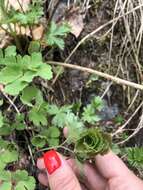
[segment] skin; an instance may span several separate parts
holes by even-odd
[[[99,155],[95,157],[96,165],[94,166],[88,163],[85,163],[83,169],[84,175],[83,180],[82,178],[83,183],[79,185],[79,183],[78,179],[80,179],[80,170],[76,164],[75,160],[71,159],[66,160],[60,155],[59,155],[62,161],[62,166],[50,176],[47,173],[45,168],[43,159],[39,159],[37,162],[37,166],[40,170],[41,171],[38,177],[39,180],[43,185],[48,186],[48,184],[50,184],[51,190],[62,190],[66,189],[70,190],[74,189],[75,190],[82,190],[80,189],[87,190],[87,189],[94,190],[143,190],[143,181],[141,180],[132,173],[126,166],[119,157],[117,157],[114,153],[110,151],[109,153],[103,156]],[[68,179],[66,185],[66,178]],[[62,183],[64,183],[63,187],[62,188]],[[54,185],[57,184],[59,185]]]
[[[132,171],[129,170],[122,160],[111,151],[104,155],[105,156],[97,155],[95,158],[95,165],[92,165],[88,163],[84,163],[83,167],[82,168],[82,178],[81,175],[81,170],[74,159],[68,159],[59,154],[60,160],[61,158],[62,163],[61,167],[55,171],[52,175],[49,175],[45,168],[44,162],[43,158],[37,160],[37,166],[41,172],[39,173],[38,178],[40,183],[46,186],[48,186],[49,185],[51,190],[106,190],[143,190],[143,181],[134,175]],[[68,132],[67,128],[64,128],[64,136],[66,137],[68,136]]]

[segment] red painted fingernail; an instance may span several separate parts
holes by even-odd
[[[61,166],[61,161],[58,155],[55,150],[53,150],[46,152],[44,155],[44,160],[45,166],[49,174],[51,174]]]

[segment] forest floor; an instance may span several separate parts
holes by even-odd
[[[42,91],[45,100],[51,103],[59,106],[75,104],[77,107],[80,103],[83,107],[90,103],[93,97],[99,96],[103,99],[104,106],[100,112],[101,121],[100,123],[100,127],[108,132],[112,132],[112,137],[113,141],[116,145],[115,150],[126,162],[126,155],[121,155],[119,150],[120,148],[137,147],[143,147],[143,101],[143,43],[142,39],[143,27],[143,5],[140,0],[137,1],[133,0],[76,0],[73,1],[67,0],[54,1],[56,0],[45,0],[44,7],[45,15],[52,21],[59,23],[62,21],[67,22],[71,27],[71,31],[67,36],[65,40],[65,47],[62,51],[58,48],[52,48],[46,47],[42,52],[44,59],[52,65],[53,70],[59,69],[55,73],[53,79],[47,82],[39,79],[35,80],[34,82]],[[33,165],[31,168],[32,159],[36,161],[40,154],[36,154],[34,158],[28,153],[24,153],[23,161],[21,160],[31,175],[37,176],[37,168]],[[143,170],[135,167],[131,167],[136,173],[138,175],[143,178]],[[46,189],[39,184],[38,183],[36,189],[39,190]],[[17,139],[14,135],[10,135],[7,139]],[[18,99],[14,103],[19,107],[21,107]],[[25,113],[27,110],[21,106]],[[19,138],[25,139],[20,134]],[[65,138],[61,134],[60,139]],[[26,133],[28,138],[30,133]],[[6,104],[3,109],[8,106]],[[28,147],[25,151],[29,151]]]

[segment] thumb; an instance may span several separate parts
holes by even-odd
[[[47,152],[44,155],[44,160],[45,166],[47,170],[48,177],[49,183],[51,190],[81,190],[80,184],[79,183],[74,173],[70,167],[61,155],[56,152],[57,151],[52,150]]]

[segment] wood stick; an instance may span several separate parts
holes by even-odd
[[[95,70],[93,70],[93,69],[80,66],[71,64],[58,62],[51,61],[47,63],[49,63],[49,64],[62,66],[65,67],[78,70],[80,71],[87,72],[93,74],[94,74],[101,77],[114,82],[118,84],[123,85],[129,86],[133,88],[140,89],[138,90],[143,90],[143,85],[135,83],[135,82],[128,81],[117,77],[113,76],[109,74],[105,73]]]

